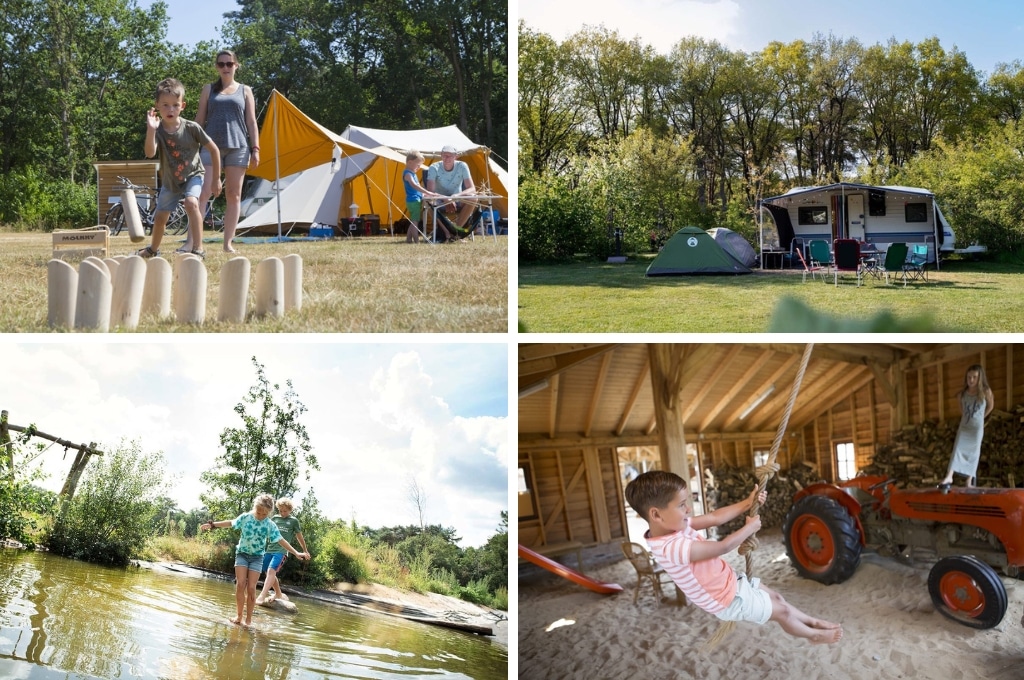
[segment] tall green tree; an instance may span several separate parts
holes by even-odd
[[[319,464],[311,446],[305,425],[300,420],[306,409],[294,391],[291,381],[287,379],[284,389],[267,379],[264,366],[253,356],[252,362],[256,372],[256,382],[234,409],[242,422],[240,427],[225,428],[219,437],[223,451],[217,456],[214,467],[202,473],[201,478],[208,488],[200,497],[214,516],[237,515],[248,510],[255,495],[267,492],[276,498],[297,496],[300,469],[308,482],[311,470],[319,470]]]

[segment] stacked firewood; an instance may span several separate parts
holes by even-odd
[[[942,480],[946,472],[953,449],[959,423],[955,419],[941,423],[930,421],[904,428],[894,436],[891,443],[878,447],[872,462],[861,471],[865,474],[883,475],[897,480],[906,488],[934,485]],[[1024,483],[1024,405],[1020,405],[1012,412],[994,411],[986,421],[978,470],[977,485],[993,487],[1015,487]]]
[[[822,480],[816,466],[803,462],[785,471],[781,471],[769,480],[767,491],[767,499],[760,509],[762,529],[781,527],[783,520],[791,505],[793,496],[806,486]],[[757,483],[757,477],[753,470],[733,468],[724,468],[709,477],[713,477],[713,483],[706,484],[709,510],[733,504],[748,497]],[[741,517],[719,527],[719,536],[726,535],[741,527],[745,519]]]

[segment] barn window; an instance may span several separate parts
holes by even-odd
[[[537,516],[535,496],[532,489],[532,481],[529,464],[525,463],[518,467],[518,519],[525,520],[536,519]]]
[[[803,225],[824,225],[828,223],[827,214],[827,208],[824,206],[803,206],[798,208],[798,224]]]
[[[755,469],[760,467],[767,463],[770,454],[770,450],[754,450],[754,465]]]
[[[836,444],[836,459],[838,476],[840,481],[845,481],[854,478],[857,474],[855,454],[854,446],[853,442],[842,442]]]

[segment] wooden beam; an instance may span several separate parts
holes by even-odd
[[[698,433],[704,432],[721,412],[735,399],[738,393],[744,389],[753,377],[759,371],[763,364],[771,355],[770,350],[763,350],[753,361],[741,377],[736,381],[725,395],[714,404],[697,428]]]
[[[589,436],[591,432],[595,415],[598,407],[601,402],[603,391],[607,377],[610,364],[613,356],[613,352],[606,352],[601,357],[601,364],[599,368],[594,390],[590,400],[584,428],[584,436]]]
[[[545,435],[530,434],[520,435],[518,442],[519,451],[538,450],[555,450],[578,447],[592,446],[612,446],[619,447],[642,446],[658,446],[658,439],[656,435],[639,432],[627,432],[619,436],[605,435],[594,436],[589,438],[575,437],[561,437],[551,438]]]
[[[884,368],[877,364],[872,363],[868,365],[874,376],[877,383],[882,390],[889,404],[895,406],[897,402],[897,395],[896,390],[891,382],[888,368]]]
[[[901,357],[901,351],[888,345],[867,343],[861,344],[826,343],[814,345],[813,357],[826,360],[841,361],[845,363],[864,365],[873,362],[885,365],[890,365],[899,361]],[[756,346],[782,353],[802,355],[806,345],[798,343],[762,343],[744,343],[750,346]]]
[[[853,371],[847,370],[833,379],[826,389],[813,399],[805,403],[802,408],[795,408],[790,423],[808,423],[817,418],[824,413],[830,413],[837,403],[850,393],[859,389],[873,380],[873,376],[867,368],[863,368]],[[831,440],[831,429],[829,435]]]
[[[796,355],[792,355],[781,364],[770,376],[765,379],[761,380],[753,391],[753,395],[730,413],[726,417],[721,429],[728,429],[734,423],[739,421],[739,417],[755,400],[762,393],[771,385],[780,381],[781,377],[800,362],[801,357]],[[759,428],[753,427],[752,422],[756,416],[753,416],[749,422],[751,430]],[[770,406],[762,404],[762,409],[770,408]],[[776,391],[778,391],[780,386],[776,383]]]
[[[673,370],[679,371],[681,365],[678,361],[678,352],[672,344],[652,343],[648,345],[655,418],[657,422],[659,447],[662,458],[662,469],[680,475],[689,489],[690,475],[687,457],[685,437],[681,415],[680,400],[667,393],[679,384],[679,377],[668,375]],[[692,512],[692,497],[688,503]]]
[[[589,360],[615,348],[616,344],[566,345],[556,344],[542,344],[538,345],[520,345],[519,350],[519,363],[518,367],[519,379],[518,387],[520,392],[546,379],[550,379],[574,366]]]
[[[687,395],[685,408],[681,411],[684,422],[688,421],[695,410],[704,403],[709,391],[718,385],[724,372],[731,368],[731,363],[742,349],[742,345],[734,344],[729,347],[724,356],[717,360],[710,375],[703,379],[700,386],[696,392]],[[682,386],[685,391],[689,385],[689,381]]]
[[[627,401],[615,430],[615,434],[620,434],[624,431],[638,399],[644,384],[650,373],[650,366],[649,361],[644,363],[643,367],[634,383],[629,399]]]
[[[560,375],[556,374],[551,377],[550,382],[550,395],[548,419],[548,428],[549,438],[553,438],[557,431],[557,426],[559,406],[560,386]]]
[[[966,343],[955,343],[957,344],[933,345],[934,349],[907,358],[901,362],[901,367],[908,371],[939,363],[944,363],[967,356],[981,354],[983,355],[985,351],[1004,347],[1006,343],[980,343],[976,344]]]

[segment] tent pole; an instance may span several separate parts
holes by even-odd
[[[278,128],[279,114],[278,108],[279,108],[276,98],[277,94],[275,90],[274,124],[275,165],[275,189],[277,200],[278,230],[278,242],[282,242],[282,221],[281,212],[280,187],[279,183],[280,178]]]

